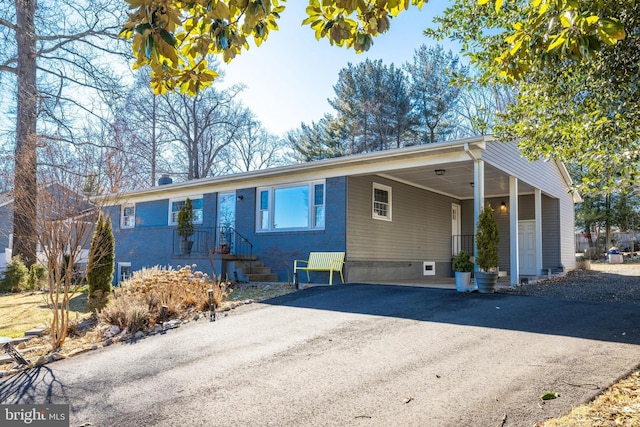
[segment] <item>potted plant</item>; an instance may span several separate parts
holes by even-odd
[[[473,264],[470,260],[469,254],[465,251],[460,251],[457,256],[453,260],[453,269],[455,272],[456,286],[457,292],[464,292],[468,291],[470,287],[470,283],[471,273],[473,269]]]
[[[491,205],[489,203],[481,212],[478,221],[475,239],[476,245],[476,254],[475,261],[479,268],[475,275],[475,282],[479,292],[484,293],[491,293],[495,292],[498,278],[498,266],[499,262],[498,253],[498,244],[500,240],[499,233]]]
[[[195,232],[193,223],[194,217],[193,207],[190,199],[187,198],[184,205],[180,210],[178,214],[177,234],[182,238],[180,241],[180,249],[183,254],[190,254],[193,246],[193,241],[188,240]]]

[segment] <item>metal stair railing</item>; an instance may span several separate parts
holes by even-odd
[[[251,274],[253,261],[253,245],[250,241],[231,226],[217,226],[218,246],[229,246],[229,253],[235,255],[238,259],[248,260],[249,264],[249,274]]]
[[[474,251],[474,235],[452,235],[452,244],[451,248],[452,256],[453,257],[457,256],[460,251],[464,251],[473,257]]]

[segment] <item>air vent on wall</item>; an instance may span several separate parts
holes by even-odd
[[[426,261],[424,262],[423,263],[423,275],[426,276],[435,276],[435,262],[432,262]]]

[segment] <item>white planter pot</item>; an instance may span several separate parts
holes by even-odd
[[[466,292],[470,290],[470,283],[471,273],[469,272],[455,272],[456,286],[456,290],[459,292]]]

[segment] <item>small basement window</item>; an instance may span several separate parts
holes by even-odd
[[[123,281],[129,279],[132,275],[131,262],[118,262],[118,282],[116,283],[120,284]]]

